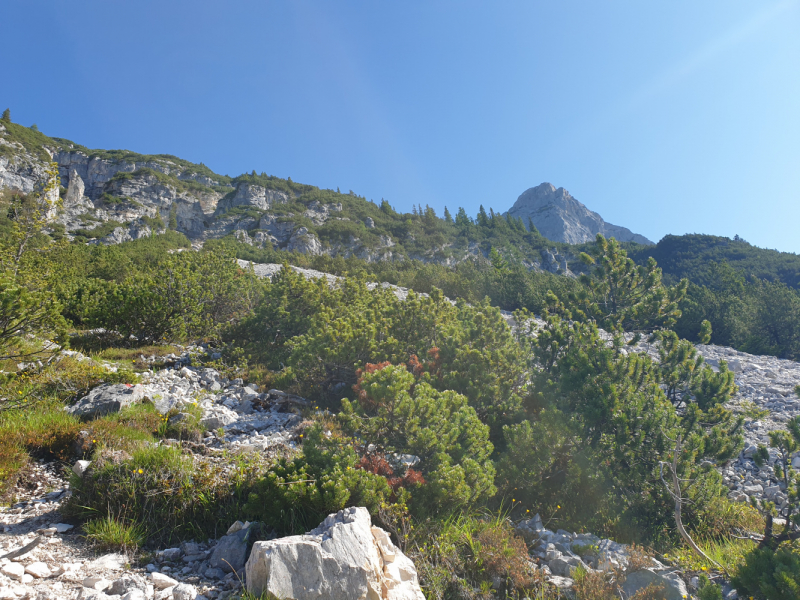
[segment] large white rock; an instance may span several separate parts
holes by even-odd
[[[317,528],[305,535],[288,537],[255,543],[245,568],[248,592],[257,596],[266,592],[283,599],[306,600],[424,600],[413,563],[394,546],[385,531],[372,526],[368,510],[355,506],[331,515]]]

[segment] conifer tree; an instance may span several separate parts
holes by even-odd
[[[52,265],[48,259],[48,248],[36,248],[37,240],[46,225],[53,206],[53,192],[58,189],[58,165],[52,162],[47,169],[47,178],[40,192],[34,195],[13,197],[8,212],[11,228],[0,239],[0,359],[16,358],[26,356],[29,352],[19,348],[17,342],[23,335],[32,334],[59,337],[65,335],[66,323],[61,314],[61,308],[51,289],[47,279]],[[7,408],[8,404],[0,404],[0,409]]]
[[[607,239],[599,233],[591,253],[581,253],[581,259],[591,270],[579,278],[584,288],[570,297],[572,304],[581,311],[575,316],[592,318],[602,327],[608,329],[622,329],[626,331],[647,332],[671,327],[681,315],[679,304],[687,293],[688,280],[684,279],[675,286],[669,288],[663,284],[661,270],[651,256],[646,265],[637,266],[614,238]]]
[[[3,112],[1,118],[0,116],[0,120],[5,121],[3,122],[11,123],[10,112],[10,108],[6,108]]]
[[[447,207],[445,205],[444,210],[444,218],[446,222],[451,223],[452,221],[452,217]]]
[[[456,225],[460,226],[465,227],[472,224],[472,220],[467,214],[463,207],[459,207],[455,221]]]
[[[483,206],[484,205],[480,205],[479,209],[478,220],[477,218],[478,225],[485,227],[489,227],[489,218]]]

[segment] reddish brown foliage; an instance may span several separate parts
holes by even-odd
[[[427,351],[427,358],[422,362],[417,355],[411,355],[407,364],[407,368],[415,377],[419,378],[423,373],[427,372],[433,377],[440,377],[441,359],[440,351],[438,347],[434,347]]]
[[[395,493],[402,487],[407,489],[417,485],[422,485],[426,483],[421,473],[411,468],[407,469],[403,477],[395,476],[394,470],[384,456],[377,454],[363,455],[357,467],[377,475],[384,477],[389,485]]]
[[[358,467],[374,474],[389,478],[395,473],[387,460],[382,456],[378,454],[371,454],[362,456]]]

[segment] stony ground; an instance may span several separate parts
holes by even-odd
[[[141,599],[224,599],[242,589],[237,574],[224,572],[213,560],[219,539],[184,543],[179,548],[164,549],[155,554],[152,563],[143,566],[131,565],[127,557],[117,554],[98,555],[72,525],[64,522],[58,508],[70,495],[67,473],[71,465],[36,463],[13,494],[17,503],[0,510],[0,600],[11,598],[38,600],[87,598],[136,600]],[[242,452],[288,453],[295,450],[302,421],[297,407],[306,404],[303,399],[275,390],[259,393],[257,385],[247,385],[240,379],[228,380],[212,369],[197,369],[181,365],[189,362],[188,353],[176,358],[176,367],[144,375],[139,386],[142,395],[150,398],[162,413],[200,406],[203,410],[202,422],[210,433],[201,443],[213,454],[224,449]],[[14,556],[14,552],[34,543],[25,554]],[[173,418],[185,418],[185,412]]]
[[[25,481],[38,481],[39,485],[30,489],[22,487],[15,490],[18,501],[10,507],[0,508],[0,599],[52,600],[93,598],[120,600],[166,599],[226,598],[241,589],[236,575],[219,572],[210,573],[206,558],[214,547],[213,543],[189,544],[156,555],[153,563],[145,566],[132,565],[129,558],[118,553],[97,554],[73,525],[65,522],[59,511],[61,504],[70,496],[69,484],[63,472],[63,464],[35,464]],[[186,561],[187,555],[195,560]]]
[[[751,497],[774,501],[779,508],[787,504],[785,485],[776,478],[774,465],[778,454],[774,448],[770,448],[769,432],[786,428],[786,421],[800,414],[800,400],[793,389],[800,384],[800,363],[768,356],[759,356],[716,345],[700,345],[696,347],[711,369],[718,370],[720,361],[725,361],[729,369],[734,372],[738,392],[727,405],[735,411],[745,413],[748,406],[769,411],[768,415],[758,419],[746,418],[744,428],[745,448],[736,459],[721,469],[725,483],[731,491],[728,497],[735,501],[748,502]],[[770,459],[768,463],[759,468],[752,458],[759,444],[769,448]],[[637,349],[657,358],[656,348],[643,342]],[[792,465],[800,469],[800,452],[792,456]]]

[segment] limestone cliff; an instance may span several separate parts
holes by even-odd
[[[344,193],[254,172],[233,177],[217,174],[207,167],[165,154],[145,155],[125,150],[92,150],[65,139],[47,137],[37,130],[5,121],[0,124],[0,190],[14,190],[29,194],[42,185],[49,162],[59,165],[61,208],[53,216],[52,232],[80,242],[114,244],[162,233],[170,228],[186,235],[193,243],[232,235],[242,242],[260,247],[317,255],[358,258],[369,262],[414,260],[451,266],[467,260],[486,261],[491,249],[513,256],[528,268],[569,275],[576,262],[568,250],[539,236],[530,236],[524,229],[493,212],[491,224],[474,222],[464,214],[460,220],[438,218],[431,208],[415,210],[411,214],[397,211],[387,202],[375,203],[352,192]],[[533,215],[534,222],[548,239],[577,243],[592,239],[597,230],[622,240],[649,241],[605,222],[566,193],[546,184],[522,195],[510,214]]]
[[[600,215],[590,210],[563,188],[555,188],[552,184],[545,182],[524,192],[518,198],[514,205],[506,214],[522,218],[524,224],[528,226],[529,218],[543,236],[553,241],[575,244],[593,241],[599,232],[608,238],[613,237],[620,241],[629,241],[652,246],[652,241],[623,227],[606,223]]]

